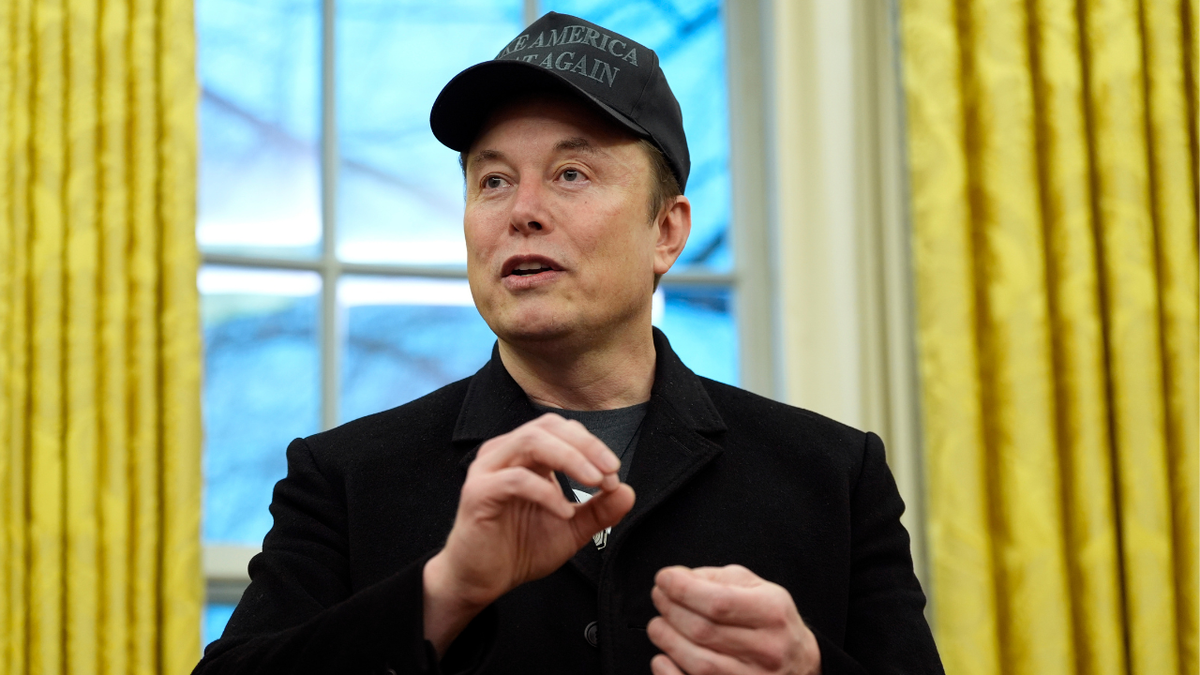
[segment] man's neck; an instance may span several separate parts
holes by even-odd
[[[548,343],[514,344],[499,340],[499,349],[501,360],[508,372],[534,402],[544,406],[573,410],[603,410],[627,407],[648,401],[654,379],[656,354],[651,330],[647,329],[644,333],[581,348],[571,348]]]

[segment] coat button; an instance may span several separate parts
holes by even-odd
[[[593,621],[586,625],[584,632],[584,636],[587,642],[594,647],[598,646],[598,629],[597,622]]]

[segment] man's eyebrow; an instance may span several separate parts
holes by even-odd
[[[485,149],[479,151],[470,157],[470,162],[475,163],[484,162],[490,160],[504,160],[504,153],[500,153],[500,150]]]
[[[600,151],[585,138],[581,137],[574,137],[559,141],[555,146],[555,151],[580,151],[591,155],[600,154]]]
[[[587,139],[582,137],[573,137],[562,140],[555,144],[555,152],[578,151],[591,155],[602,154],[600,150]],[[470,157],[470,163],[473,164],[491,160],[503,160],[506,156],[498,150],[492,149],[482,149]]]

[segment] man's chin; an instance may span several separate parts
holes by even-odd
[[[587,323],[571,319],[576,317],[564,316],[564,312],[542,311],[535,311],[518,312],[501,316],[488,323],[501,340],[515,346],[524,345],[537,349],[554,348],[557,344],[566,347],[576,344],[582,339],[586,341],[592,331],[588,329]]]
[[[560,322],[547,322],[515,322],[511,324],[499,327],[495,331],[500,339],[512,344],[533,343],[552,343],[558,341],[569,341],[579,332]]]
[[[495,334],[503,341],[515,346],[524,345],[538,349],[564,348],[570,350],[592,346],[604,341],[619,333],[622,326],[630,326],[641,323],[636,315],[583,315],[558,307],[554,308],[527,306],[518,308],[522,311],[501,312],[485,318]],[[643,319],[649,324],[649,311]]]

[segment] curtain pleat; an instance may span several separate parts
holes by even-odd
[[[1179,66],[1186,58],[1183,2],[1177,8],[1166,2],[1146,2],[1142,4],[1146,61],[1150,167],[1161,319],[1168,450],[1167,471],[1170,478],[1173,513],[1177,615],[1180,656],[1185,662],[1196,663],[1200,632],[1197,582],[1200,578],[1198,562],[1198,496],[1200,492],[1200,436],[1195,402],[1200,400],[1195,373],[1200,372],[1200,346],[1195,328],[1200,321],[1196,299],[1199,295],[1196,251],[1198,247],[1195,180],[1188,127],[1194,128],[1196,117],[1189,117],[1187,73]]]
[[[1192,184],[1194,188],[1200,175],[1200,140],[1196,120],[1200,119],[1200,109],[1197,68],[1200,68],[1200,46],[1196,43],[1200,42],[1200,0],[1188,0],[1181,4],[1182,15],[1182,40],[1185,44],[1184,54],[1185,96],[1187,103],[1187,120],[1192,120],[1188,125],[1191,150]]]
[[[1153,224],[1151,211],[1142,41],[1137,3],[1124,0],[1103,0],[1086,5],[1084,14],[1092,127],[1093,168],[1096,182],[1098,232],[1105,312],[1114,449],[1115,453],[1130,669],[1135,673],[1173,673],[1178,671],[1170,493],[1168,488],[1160,327]]]
[[[1198,326],[1195,0],[901,0],[901,15],[929,514],[928,535],[935,626],[948,673],[1197,673],[1198,383]]]
[[[129,260],[131,317],[129,363],[130,389],[148,394],[131,399],[130,453],[133,466],[132,601],[131,629],[134,636],[131,672],[141,675],[154,674],[158,661],[158,603],[160,534],[162,505],[160,499],[158,438],[161,394],[159,390],[157,369],[159,268],[156,263],[158,250],[157,205],[157,142],[158,138],[156,36],[154,23],[143,18],[153,16],[155,3],[150,0],[132,0],[133,17],[130,45],[131,125],[130,152],[130,247]]]
[[[131,673],[129,644],[133,635],[129,589],[132,582],[131,550],[133,501],[130,474],[132,464],[129,444],[130,406],[127,354],[130,348],[128,319],[130,311],[128,272],[130,182],[128,118],[130,12],[127,2],[104,2],[100,10],[98,47],[100,128],[99,132],[100,232],[99,326],[101,456],[100,479],[102,610],[99,629],[105,637],[101,644],[100,664],[103,673]]]
[[[31,333],[30,348],[30,493],[29,501],[30,565],[30,672],[35,675],[63,672],[64,557],[63,366],[62,354],[64,301],[63,265],[64,219],[62,195],[65,169],[64,136],[65,68],[63,30],[64,13],[61,2],[39,1],[33,7],[33,59],[34,81],[32,107],[31,171],[30,312]]]
[[[1029,52],[1022,0],[977,0],[967,4],[960,20],[960,39],[965,46],[963,82],[969,101],[966,118],[970,208],[973,230],[980,358],[981,400],[984,409],[985,453],[993,488],[991,525],[997,594],[1005,600],[998,605],[1000,653],[1009,673],[1063,672],[1073,660],[1071,640],[1044,640],[1041,635],[1070,635],[1069,605],[1067,601],[1057,456],[1054,450],[1054,413],[1043,238],[1038,201],[1028,199],[1037,185],[1031,73],[1025,65]]]
[[[29,617],[26,611],[29,597],[29,538],[27,500],[28,488],[29,372],[28,255],[30,162],[7,160],[25,155],[30,137],[30,111],[28,105],[14,105],[31,99],[32,75],[27,66],[32,56],[32,9],[30,0],[14,0],[0,5],[5,21],[0,27],[9,48],[0,50],[4,70],[0,71],[0,120],[0,147],[6,161],[0,161],[0,200],[0,216],[8,227],[0,229],[4,258],[0,262],[0,310],[5,316],[0,325],[5,340],[0,346],[0,363],[4,368],[0,383],[0,423],[6,431],[3,440],[7,449],[0,458],[0,489],[5,490],[3,530],[0,539],[6,555],[0,556],[0,567],[3,571],[6,605],[0,608],[0,620],[4,621],[0,635],[4,649],[0,659],[6,673],[27,673],[29,634]]]
[[[65,560],[66,626],[66,661],[69,672],[91,675],[98,672],[99,587],[98,492],[96,488],[99,465],[97,393],[98,373],[96,334],[97,321],[98,243],[96,144],[98,123],[96,51],[97,0],[69,0],[66,10],[67,77],[66,145],[67,173],[65,195],[66,220],[65,263],[66,280],[65,399],[65,422],[66,556]]]
[[[911,0],[905,4],[904,27],[905,63],[918,62],[923,68],[906,68],[905,77],[910,92],[907,109],[910,132],[911,201],[914,221],[913,252],[919,296],[918,324],[923,332],[939,335],[938,341],[925,340],[920,360],[927,481],[937,489],[928,489],[928,541],[931,576],[937,581],[931,592],[935,626],[955,625],[954,646],[940,645],[947,673],[1000,673],[1000,662],[992,547],[989,523],[989,488],[983,448],[983,413],[980,400],[979,355],[973,329],[976,313],[973,242],[968,199],[966,141],[957,12],[953,0]]]
[[[11,51],[3,48],[0,52],[0,158],[10,157],[12,114],[5,103],[11,99],[13,85]],[[7,374],[11,369],[11,358],[8,349],[13,332],[12,281],[7,274],[0,273],[0,374]],[[2,452],[0,456],[0,527],[5,527],[10,520],[12,487],[6,479],[12,475],[14,462],[10,452]],[[6,531],[0,531],[0,594],[10,595],[14,589],[10,586],[11,566],[10,558],[15,554],[15,548]],[[0,443],[10,447],[12,421],[7,413],[11,406],[10,384],[0,376]],[[7,670],[13,628],[7,606],[0,607],[0,666]],[[12,39],[10,29],[13,24],[14,6],[0,2],[0,30],[5,30],[0,36],[6,43]],[[12,262],[12,234],[0,232],[0,267],[9,267]],[[0,160],[0,195],[4,195],[11,179],[9,163]],[[0,209],[8,205],[8,201],[0,197]],[[0,223],[7,223],[7,219],[0,215]]]
[[[1070,0],[1041,0],[1035,4],[1032,19],[1031,65],[1035,80],[1035,99],[1041,114],[1037,117],[1042,218],[1045,223],[1048,295],[1051,312],[1057,415],[1057,443],[1063,469],[1063,502],[1068,516],[1064,523],[1076,660],[1081,673],[1112,675],[1125,672],[1125,652],[1122,622],[1121,589],[1107,403],[1104,342],[1095,241],[1092,229],[1092,199],[1083,77],[1076,3]]]
[[[162,123],[161,142],[158,147],[160,171],[161,254],[163,273],[161,277],[163,381],[193,383],[188,387],[163,387],[163,433],[166,438],[202,438],[200,387],[202,361],[196,276],[199,262],[195,233],[196,169],[198,155],[196,126],[199,92],[195,79],[196,57],[193,40],[179,40],[178,36],[194,34],[192,0],[159,0],[161,45],[174,44],[174,48],[161,51],[159,105]],[[165,645],[195,644],[197,640],[197,608],[203,604],[203,588],[197,573],[201,566],[199,545],[201,474],[198,470],[199,446],[187,455],[165,452],[163,468],[163,555],[162,584],[176,591],[161,606],[161,630]],[[194,664],[196,654],[173,648],[163,651],[162,664],[166,673],[187,672]]]
[[[24,229],[12,223],[7,231],[0,231],[0,270],[13,270],[7,273],[0,271],[0,371],[4,376],[0,378],[0,441],[8,448],[17,448],[16,438],[24,438],[16,410],[24,400],[24,378],[16,377],[16,371],[25,372],[14,346],[24,343],[24,313],[16,303],[24,294],[17,291],[24,274],[18,274],[16,250],[23,250]],[[10,450],[0,454],[0,560],[0,591],[8,597],[17,598],[24,594],[23,567],[14,562],[24,557],[23,529],[10,527],[14,520],[23,517],[23,478],[25,474],[23,453]],[[9,47],[0,51],[0,154],[7,160],[22,143],[18,138],[17,112],[7,103],[18,97],[16,58],[22,46],[17,41],[26,22],[21,2],[0,3],[0,35]],[[7,671],[15,670],[17,644],[24,645],[23,624],[14,608],[17,603],[12,601],[0,608],[0,666]],[[12,195],[12,185],[25,182],[17,167],[6,161],[0,161],[0,216],[8,226],[12,216],[22,210],[23,204]]]
[[[187,673],[199,656],[199,624],[203,585],[199,557],[200,352],[194,233],[196,138],[196,90],[191,2],[187,0],[5,0],[0,11],[0,317],[0,492],[0,673]]]

